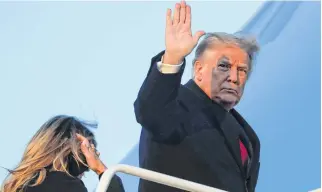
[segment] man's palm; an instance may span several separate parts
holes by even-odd
[[[189,5],[186,5],[184,1],[179,4],[177,2],[175,9],[173,19],[171,17],[171,11],[169,8],[167,12],[166,27],[166,51],[172,53],[181,57],[184,57],[190,53],[197,44],[199,39],[204,33],[203,31],[198,31],[193,37],[191,30],[191,9]]]
[[[172,27],[172,25],[169,30],[167,27],[166,40],[166,44],[167,50],[173,52],[182,52],[183,56],[189,54],[194,47],[195,45],[190,29],[177,29],[176,27]]]

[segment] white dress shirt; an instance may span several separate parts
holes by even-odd
[[[168,64],[162,63],[163,60],[163,56],[161,60],[162,61],[157,62],[157,66],[159,71],[164,74],[172,74],[176,73],[180,70],[182,65],[183,65],[183,62],[179,64]]]

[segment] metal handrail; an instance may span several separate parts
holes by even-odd
[[[139,177],[143,179],[161,184],[192,192],[225,192],[225,191],[200,184],[168,175],[152,171],[145,169],[127,165],[119,164],[108,168],[108,170],[104,172],[96,189],[96,192],[106,192],[112,178],[116,172],[120,172]]]

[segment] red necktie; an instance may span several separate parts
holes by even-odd
[[[241,158],[243,166],[248,158],[248,154],[247,150],[245,146],[242,142],[243,141],[239,140],[240,148]]]

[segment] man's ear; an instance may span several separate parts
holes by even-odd
[[[203,66],[201,62],[198,60],[196,60],[194,64],[194,75],[195,81],[200,82],[202,81],[202,70]]]

